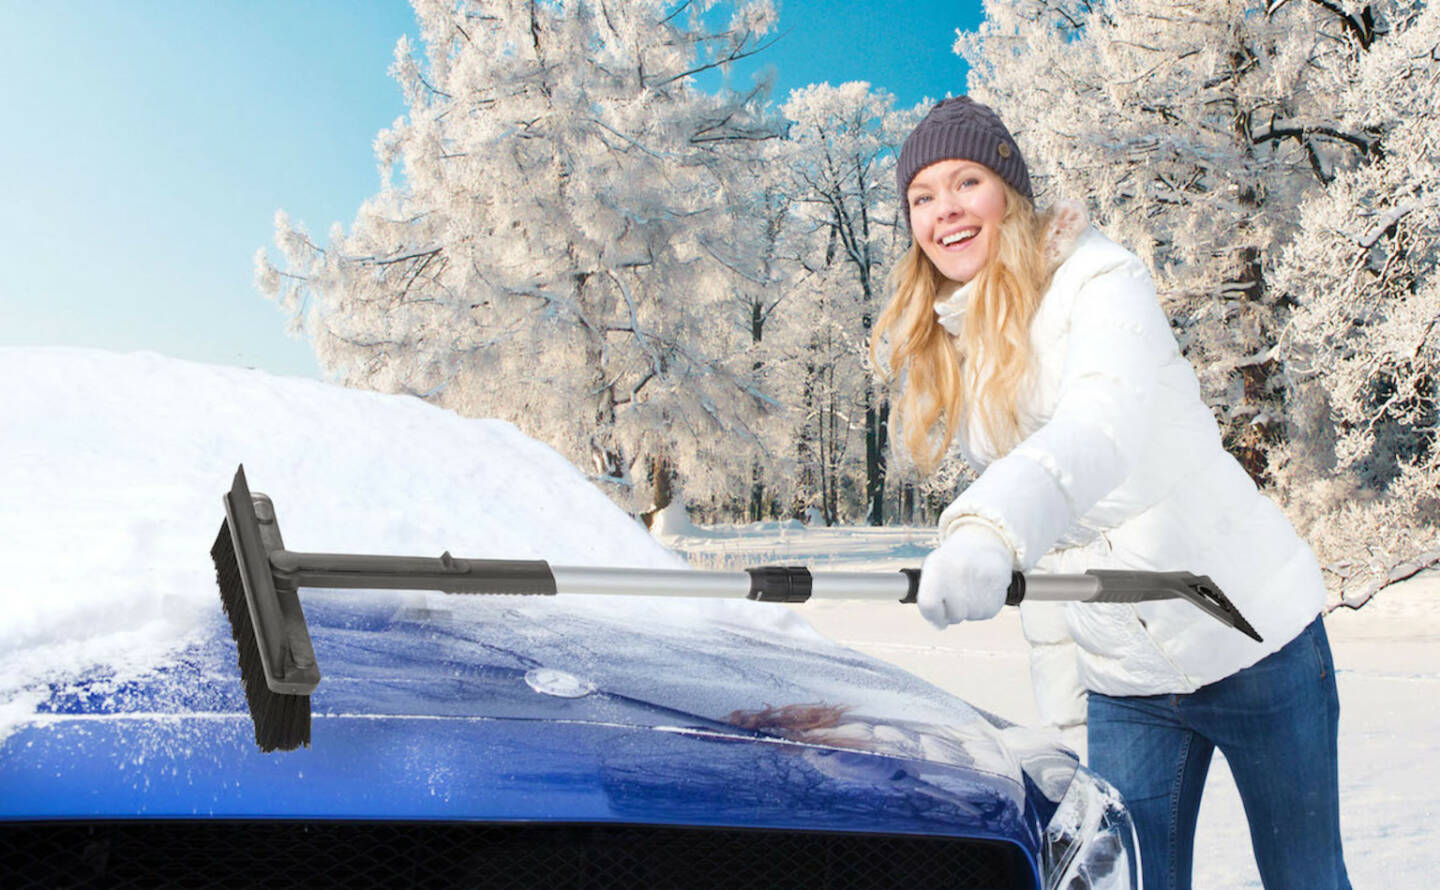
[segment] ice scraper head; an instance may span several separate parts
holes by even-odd
[[[263,751],[286,750],[310,744],[310,694],[318,684],[319,673],[296,590],[275,585],[268,552],[284,548],[268,500],[250,494],[242,466],[237,472],[231,490],[224,497],[226,517],[212,549],[221,599],[236,642],[238,663],[259,746]]]

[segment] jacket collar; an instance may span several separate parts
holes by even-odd
[[[1080,238],[1088,227],[1089,220],[1082,203],[1062,200],[1051,207],[1044,240],[1046,260],[1052,273],[1072,255]],[[952,335],[959,335],[963,326],[964,313],[974,286],[973,279],[963,285],[958,282],[947,281],[937,290],[934,307],[939,323]]]

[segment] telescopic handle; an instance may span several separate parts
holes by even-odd
[[[698,597],[741,597],[768,602],[803,603],[814,597],[916,602],[921,570],[908,568],[893,572],[812,572],[804,566],[768,566],[733,572],[668,569],[552,566],[541,560],[456,559],[447,552],[437,558],[295,552],[276,546],[278,539],[266,549],[276,588],[291,591],[304,587],[422,589],[451,593],[549,595],[558,593]],[[1208,577],[1184,572],[1138,572],[1093,570],[1081,575],[1013,573],[1005,602],[1014,606],[1025,600],[1128,603],[1177,598],[1187,600],[1216,619],[1258,640],[1262,639]],[[240,543],[236,550],[253,552],[261,548]]]
[[[703,597],[746,597],[756,601],[802,603],[812,598],[916,601],[921,570],[909,568],[893,572],[859,571],[813,571],[803,566],[767,566],[732,572],[678,569],[552,566],[541,560],[459,559],[446,552],[437,558],[405,556],[311,553],[279,549],[268,552],[275,579],[290,587],[426,589],[455,593],[502,594],[580,594]],[[1015,605],[1025,599],[1067,601],[1133,601],[1177,597],[1174,573],[1110,573],[1129,582],[1102,583],[1101,573],[1077,575],[1026,575],[1015,571],[1007,593],[1006,604]]]
[[[667,595],[705,597],[742,597],[765,602],[803,603],[813,598],[834,599],[886,600],[915,603],[921,570],[909,568],[893,572],[867,571],[812,571],[804,566],[766,566],[734,572],[551,566],[557,592],[620,595]],[[1015,571],[1007,595],[1007,604],[1015,605],[1025,599],[1076,601],[1093,600],[1104,595],[1100,578],[1093,575],[1025,575]]]

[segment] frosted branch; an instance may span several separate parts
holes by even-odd
[[[1278,123],[1272,119],[1266,132],[1252,135],[1252,141],[1257,144],[1291,138],[1303,144],[1308,137],[1318,136],[1349,144],[1359,150],[1362,154],[1369,155],[1379,151],[1379,140],[1342,130],[1332,125],[1320,124],[1301,124],[1292,122]]]
[[[1380,221],[1356,241],[1359,246],[1367,250],[1371,248],[1401,220],[1417,209],[1417,205],[1409,204],[1404,204],[1393,209],[1381,217]]]
[[[1358,610],[1370,601],[1375,594],[1387,587],[1409,579],[1435,566],[1440,566],[1440,547],[1413,557],[1379,568],[1376,572],[1380,577],[1359,574],[1357,583],[1346,584],[1353,575],[1340,573],[1344,565],[1326,566],[1327,571],[1340,575],[1342,579],[1341,601],[1325,609],[1327,615],[1342,607]]]
[[[752,35],[748,33],[736,43],[736,48],[723,57],[704,63],[647,85],[653,88],[659,88],[669,84],[713,69],[720,68],[762,52],[772,46],[779,39],[779,35],[748,50],[743,48],[750,40]]]

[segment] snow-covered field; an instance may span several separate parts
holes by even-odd
[[[1435,886],[1440,870],[1440,706],[1440,572],[1432,572],[1384,590],[1360,610],[1340,608],[1325,620],[1337,667],[1341,712],[1339,748],[1343,830],[1350,876],[1355,887],[1419,888]],[[793,608],[821,632],[848,646],[889,661],[984,708],[1025,724],[1037,721],[1028,679],[1027,650],[1016,609],[1005,609],[997,619],[936,631],[911,608],[885,603],[850,601],[815,601]],[[697,567],[723,569],[766,564],[805,564],[816,568],[889,570],[918,565],[934,536],[922,528],[808,528],[794,524],[766,523],[705,529],[661,539]],[[1196,842],[1195,888],[1261,887],[1253,861],[1242,806],[1222,757],[1217,752],[1208,782]]]
[[[163,358],[75,349],[0,348],[0,565],[0,745],[13,728],[31,720],[51,689],[97,668],[117,678],[160,665],[199,635],[213,632],[218,608],[209,550],[223,515],[220,500],[237,463],[245,462],[252,486],[275,497],[288,545],[312,551],[428,553],[436,541],[462,555],[549,559],[560,564],[674,567],[729,568],[777,563],[878,571],[918,565],[932,542],[928,529],[822,529],[793,523],[677,531],[655,539],[618,510],[559,455],[504,423],[463,419],[411,398],[345,390],[319,383]],[[1432,840],[1440,795],[1440,710],[1434,707],[1440,674],[1440,572],[1386,589],[1360,611],[1337,611],[1328,621],[1340,683],[1342,817],[1352,878],[1357,887],[1426,887],[1440,871],[1440,851]],[[983,707],[1020,722],[1035,722],[1024,644],[1014,609],[991,621],[935,631],[911,607],[848,600],[791,607],[817,629],[840,642],[888,660]],[[1258,887],[1240,806],[1222,761],[1217,759],[1201,817],[1195,884],[1201,888]],[[779,606],[696,599],[696,621],[712,610],[751,615],[779,633],[809,633]]]

